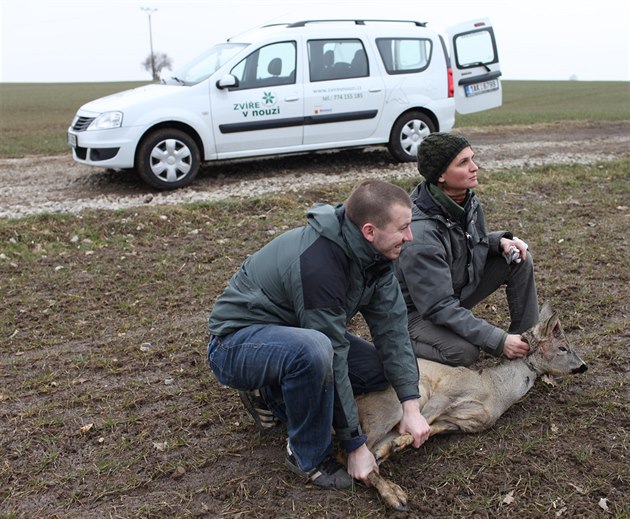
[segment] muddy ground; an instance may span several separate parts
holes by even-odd
[[[334,185],[372,175],[414,178],[413,165],[393,163],[384,150],[352,151],[205,166],[193,187],[165,195],[149,190],[130,174],[94,170],[73,164],[66,156],[0,160],[0,411],[0,517],[41,518],[168,518],[172,517],[269,518],[283,517],[426,518],[630,518],[629,428],[630,250],[625,240],[630,228],[630,173],[611,161],[630,157],[630,122],[584,126],[571,125],[467,132],[488,175],[481,192],[490,228],[516,228],[535,254],[540,300],[554,302],[571,343],[590,368],[586,373],[565,378],[555,387],[538,382],[526,398],[509,409],[491,430],[478,434],[434,437],[418,450],[409,449],[381,466],[382,473],[402,486],[410,497],[408,513],[390,511],[372,490],[359,485],[347,492],[323,491],[297,480],[283,465],[284,433],[259,434],[233,391],[218,384],[205,364],[206,322],[211,305],[240,261],[276,233],[301,222],[304,207],[335,194]],[[478,307],[477,314],[503,327],[507,324],[503,298],[494,297]],[[189,208],[181,202],[239,198],[242,202]],[[522,180],[502,185],[501,168],[518,169]],[[51,217],[48,213],[76,213],[70,217]],[[6,219],[42,213],[37,219]],[[359,319],[353,330],[367,333]]]

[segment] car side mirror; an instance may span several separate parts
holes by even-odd
[[[230,74],[223,77],[216,82],[217,89],[224,89],[234,87],[238,87],[239,83],[238,79],[233,75]]]

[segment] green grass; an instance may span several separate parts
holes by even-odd
[[[66,131],[80,106],[88,101],[127,89],[136,87],[146,83],[134,82],[113,82],[109,83],[51,83],[47,84],[37,83],[0,83],[0,157],[21,157],[27,155],[69,153],[69,149],[66,143]]]
[[[0,157],[21,157],[29,155],[38,155],[70,153],[66,142],[66,131],[79,107],[90,100],[145,84],[141,82],[124,83],[28,84],[0,83]],[[474,126],[503,125],[524,125],[568,121],[610,121],[630,119],[630,82],[528,81],[503,81],[504,98],[502,107],[484,112],[463,116],[457,116],[456,127],[461,128]]]
[[[567,81],[503,81],[503,105],[499,108],[474,114],[456,117],[456,127],[479,126],[528,125],[546,123],[558,123],[564,121],[617,121],[630,119],[630,82],[589,82]]]

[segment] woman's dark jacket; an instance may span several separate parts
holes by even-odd
[[[496,356],[501,355],[506,335],[504,331],[482,319],[475,317],[471,311],[459,303],[474,293],[483,274],[487,256],[499,254],[500,241],[502,237],[512,238],[511,233],[502,231],[487,233],[482,206],[473,191],[469,191],[461,214],[456,218],[430,191],[426,182],[422,182],[411,195],[413,206],[411,229],[414,239],[405,244],[395,267],[409,314],[409,321],[420,319],[427,320],[438,326],[444,326],[473,344]]]

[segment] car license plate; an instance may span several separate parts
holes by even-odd
[[[77,146],[77,136],[74,134],[68,132],[67,135],[67,141],[70,146],[75,147]]]
[[[481,94],[499,89],[499,83],[497,79],[491,80],[473,84],[465,85],[465,95],[468,97]]]

